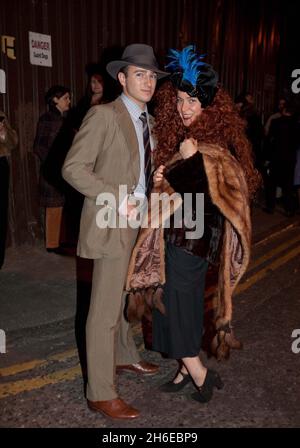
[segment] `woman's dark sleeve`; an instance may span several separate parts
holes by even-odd
[[[201,180],[201,175],[205,174],[204,173],[203,168],[203,161],[201,153],[197,151],[194,155],[186,159],[183,159],[177,164],[169,170],[165,171],[164,175],[170,184],[173,189],[178,193],[182,194],[191,192],[197,192],[197,186]]]
[[[43,117],[41,117],[38,122],[36,134],[33,146],[33,151],[39,158],[42,163],[45,162],[46,159],[50,148],[49,139],[50,141],[51,131],[49,124],[49,122]]]

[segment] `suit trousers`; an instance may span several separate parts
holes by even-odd
[[[115,365],[138,363],[140,359],[129,324],[124,317],[125,294],[124,289],[130,256],[139,230],[129,228],[120,230],[121,234],[122,252],[121,256],[117,258],[111,258],[105,257],[94,260],[91,301],[86,327],[86,342],[88,375],[87,398],[92,401],[112,400],[118,396],[115,386]]]
[[[286,212],[295,212],[296,204],[295,205],[294,190],[293,182],[294,176],[294,164],[289,161],[283,161],[279,162],[275,162],[271,163],[269,176],[268,181],[266,185],[266,205],[270,210],[274,210],[276,205],[276,187],[279,186],[282,188],[282,193],[283,205]]]

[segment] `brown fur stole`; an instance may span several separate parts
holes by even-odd
[[[218,279],[218,287],[214,298],[216,306],[214,321],[216,333],[211,345],[212,352],[219,360],[229,357],[230,348],[241,348],[241,343],[235,339],[231,325],[232,315],[232,295],[236,287],[247,268],[250,257],[251,235],[251,223],[247,183],[241,166],[228,150],[213,144],[200,144],[197,149],[202,153],[212,201],[219,209],[225,218],[223,241]],[[159,189],[152,189],[152,193],[174,195],[174,203],[170,209],[166,208],[156,195],[152,195],[147,214],[144,218],[135,247],[130,260],[126,286],[126,291],[131,291],[128,302],[127,315],[129,320],[140,319],[143,314],[150,314],[153,306],[157,307],[164,314],[161,284],[165,283],[164,245],[163,225],[166,220],[182,203],[180,195],[176,194],[165,178]],[[167,165],[169,167],[181,158],[178,152]]]

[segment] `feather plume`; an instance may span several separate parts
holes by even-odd
[[[184,79],[194,86],[196,86],[198,76],[201,72],[200,67],[204,67],[208,65],[200,60],[206,55],[197,56],[194,45],[190,45],[186,47],[181,51],[179,51],[172,49],[170,51],[168,57],[170,61],[166,67],[168,69],[172,71],[181,71]]]

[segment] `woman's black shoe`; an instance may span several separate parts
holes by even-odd
[[[175,379],[179,372],[183,377],[182,381],[178,383],[174,383],[173,380],[166,383],[160,386],[159,389],[160,391],[170,393],[174,392],[178,392],[184,388],[191,380],[191,378],[189,374],[186,374],[181,371],[180,371],[176,374]]]
[[[205,403],[211,400],[213,393],[213,388],[216,387],[217,389],[221,389],[225,386],[224,385],[219,375],[216,371],[209,369],[207,369],[207,371],[203,385],[199,387],[199,386],[195,385],[197,389],[197,392],[196,392],[191,395],[192,399],[193,399],[202,403]]]

